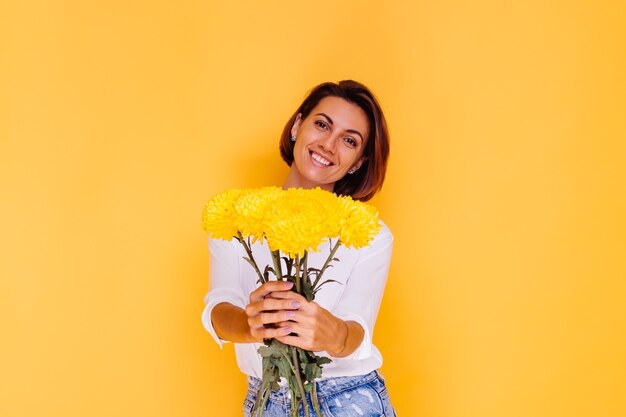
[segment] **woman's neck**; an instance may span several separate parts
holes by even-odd
[[[296,171],[298,170],[292,167],[282,187],[283,189],[294,188],[312,189],[318,187],[322,189],[330,192],[334,192],[334,183],[322,184],[311,181],[305,178]]]

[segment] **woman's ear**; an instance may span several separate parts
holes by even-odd
[[[293,137],[297,136],[297,134],[301,124],[301,113],[298,113],[293,123],[291,130],[291,136]]]
[[[364,162],[368,159],[366,156],[362,156],[352,168],[355,171],[359,169]]]

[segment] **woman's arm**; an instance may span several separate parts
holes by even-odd
[[[246,343],[261,342],[265,339],[281,337],[292,332],[288,327],[278,327],[277,323],[283,322],[289,318],[293,311],[300,306],[293,304],[293,300],[273,298],[273,295],[284,293],[294,293],[289,290],[294,283],[282,281],[269,281],[253,291],[249,297],[250,303],[243,309],[227,302],[216,304],[211,313],[211,321],[216,333],[220,339],[238,343]]]
[[[346,322],[353,321],[359,324],[364,331],[363,340],[350,357],[355,360],[365,359],[371,355],[372,337],[386,282],[391,259],[393,243],[393,236],[384,222],[383,227],[370,245],[362,249],[359,260],[353,268],[346,283],[345,288],[339,301],[331,310],[332,314]]]
[[[302,296],[290,290],[290,283],[285,287],[286,281],[269,281],[250,294],[249,303],[244,309],[245,302],[237,302],[237,305],[224,299],[214,305],[205,327],[213,327],[219,339],[242,343],[261,342],[267,338],[276,338],[287,344],[313,351],[327,351],[331,356],[339,358],[348,356],[357,351],[355,359],[367,357],[369,354],[373,329],[385,284],[390,260],[393,237],[385,226],[382,233],[377,236],[373,245],[366,248],[364,255],[354,269],[339,304],[332,313],[314,302],[309,302]],[[220,280],[232,270],[212,251],[213,265],[220,265],[224,268],[212,267],[212,276]],[[299,303],[296,307],[293,302]]]
[[[345,340],[342,334],[337,336],[339,340],[344,340],[343,347],[338,350],[326,350],[330,356],[340,358],[345,357],[351,354],[359,347],[363,340],[364,334],[364,330],[357,322],[351,321],[344,321],[338,318],[336,319],[345,324],[346,332]]]
[[[331,356],[340,358],[347,356],[354,352],[363,341],[364,331],[360,324],[354,321],[345,321],[335,316],[314,301],[308,302],[305,297],[290,291],[272,293],[272,298],[283,300],[289,300],[300,304],[300,308],[292,313],[288,320],[276,324],[281,328],[285,328],[290,330],[287,334],[276,337],[280,342],[312,351],[326,351]],[[293,331],[294,335],[290,335]]]
[[[211,314],[211,320],[216,333],[220,339],[238,343],[249,343],[254,342],[247,321],[247,316],[244,310],[227,302],[223,302],[214,307]]]
[[[244,309],[225,302],[216,305],[212,311],[211,318],[213,326],[220,339],[238,343],[262,342],[263,339],[276,338],[285,343],[313,351],[325,351],[334,357],[343,357],[352,353],[362,343],[364,331],[360,325],[353,321],[344,322],[314,302],[309,302],[302,296],[289,290],[293,284],[277,281],[269,281],[250,294],[250,304]],[[290,332],[298,334],[290,336]]]

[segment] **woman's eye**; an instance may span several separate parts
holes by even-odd
[[[326,129],[326,123],[325,123],[322,121],[316,121],[316,124],[323,129]]]
[[[356,142],[353,138],[349,137],[348,136],[345,140],[350,146],[355,147],[356,147],[357,143]]]

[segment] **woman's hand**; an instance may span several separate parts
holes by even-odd
[[[289,321],[296,313],[301,304],[288,294],[298,295],[290,290],[294,284],[287,281],[267,281],[250,294],[250,303],[246,306],[245,311],[252,339],[257,342],[263,342],[264,339],[277,338],[287,335],[292,332],[292,328],[288,325]]]
[[[308,302],[305,297],[292,291],[282,291],[278,292],[272,292],[270,297],[264,300],[272,300],[277,303],[281,302],[293,306],[299,303],[300,307],[296,310],[278,312],[276,318],[286,316],[287,320],[277,322],[279,336],[273,336],[283,343],[311,351],[325,351],[334,356],[339,356],[345,348],[348,335],[348,325],[315,302]]]

